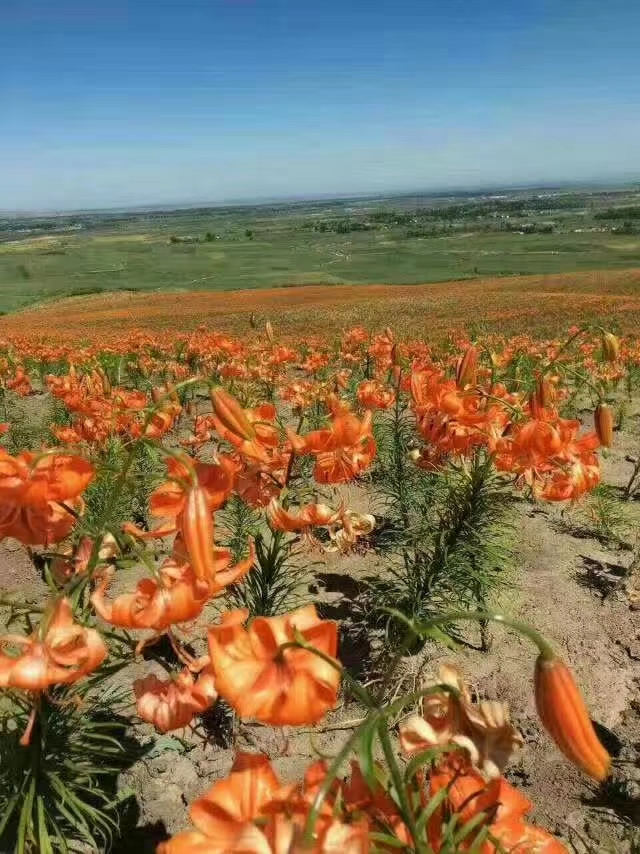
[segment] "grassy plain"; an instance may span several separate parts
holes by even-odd
[[[33,303],[67,296],[118,291],[220,291],[291,286],[300,284],[329,285],[381,283],[410,284],[519,275],[531,275],[640,267],[640,239],[635,220],[624,234],[619,220],[601,221],[597,215],[609,205],[635,202],[638,194],[630,190],[625,194],[596,193],[526,196],[522,207],[514,211],[512,197],[471,197],[466,207],[458,200],[404,199],[244,208],[109,215],[78,215],[13,226],[9,220],[0,221],[0,311],[9,312]]]

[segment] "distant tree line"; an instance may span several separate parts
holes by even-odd
[[[594,215],[594,219],[601,220],[629,220],[640,219],[640,205],[634,206],[626,206],[615,208],[611,208],[598,212]]]

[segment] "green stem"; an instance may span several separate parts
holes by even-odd
[[[564,371],[576,377],[587,386],[594,392],[599,400],[602,401],[603,397],[602,390],[597,387],[594,382],[583,376],[577,371],[565,365],[563,368]]]
[[[495,622],[509,627],[528,639],[537,647],[541,655],[546,658],[554,658],[555,654],[551,644],[535,629],[527,624],[506,617],[499,613],[487,611],[452,611],[418,624],[414,624],[402,613],[394,609],[384,609],[410,627],[418,634],[427,634],[430,629],[438,627],[444,624],[462,621],[481,622]]]
[[[419,838],[414,815],[409,802],[402,774],[398,766],[389,735],[386,720],[382,720],[377,727],[378,734],[397,795],[399,809],[404,822],[409,830],[414,841],[415,852],[421,852],[425,850]]]
[[[360,736],[361,730],[371,722],[366,717],[362,724],[353,732],[329,766],[325,777],[314,798],[305,823],[303,835],[303,847],[312,845],[315,826],[319,813],[335,779],[336,779],[342,765]]]
[[[589,325],[587,325],[582,327],[564,343],[548,364],[542,368],[542,375],[549,371],[562,354],[573,342],[575,340],[590,329]]]

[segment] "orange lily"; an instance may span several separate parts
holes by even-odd
[[[63,539],[69,534],[75,523],[74,513],[82,512],[83,504],[81,494],[92,480],[94,473],[93,465],[81,458],[64,454],[23,452],[14,457],[0,450],[0,539],[9,536],[16,538],[26,545],[50,545]]]
[[[478,351],[474,346],[470,346],[466,351],[464,355],[459,361],[456,372],[456,385],[461,389],[475,385],[476,381],[478,360],[479,356]]]
[[[216,464],[195,463],[187,456],[167,458],[167,466],[172,478],[153,491],[150,500],[150,507],[152,515],[170,520],[151,532],[142,532],[129,522],[125,526],[125,531],[143,539],[164,537],[176,531],[180,531],[187,556],[199,581],[205,581],[214,587],[216,574],[221,569],[220,560],[228,553],[215,549],[213,511],[222,506],[232,492],[237,466],[229,458],[221,456]]]
[[[292,446],[296,454],[312,454],[317,458],[313,476],[320,483],[336,483],[347,482],[363,472],[371,464],[376,452],[376,445],[372,432],[372,416],[370,411],[366,411],[362,420],[334,402],[333,407],[333,419],[330,427],[314,431],[303,437],[299,436],[291,431],[287,431]]]
[[[153,516],[160,518],[179,518],[184,511],[188,501],[189,493],[198,486],[203,492],[203,497],[210,512],[217,510],[225,503],[232,491],[238,466],[226,455],[218,455],[216,463],[208,464],[196,461],[185,455],[176,457],[167,457],[166,464],[170,479],[154,490],[150,497],[150,509]]]
[[[211,595],[210,588],[207,582],[198,580],[192,568],[186,563],[181,563],[173,557],[168,557],[158,571],[158,579],[144,578],[138,582],[134,593],[121,594],[112,601],[106,600],[106,592],[114,574],[113,570],[108,570],[103,573],[91,598],[92,605],[101,618],[112,625],[125,628],[152,629],[159,633],[164,631],[174,624],[190,621],[198,617]]]
[[[597,405],[594,414],[594,419],[596,431],[599,440],[602,447],[609,448],[613,443],[613,414],[611,409],[606,403],[601,403]]]
[[[396,395],[394,389],[385,388],[385,386],[375,380],[366,380],[359,384],[356,395],[358,400],[366,409],[387,409],[391,407],[395,401]]]
[[[166,558],[159,570],[158,579],[144,578],[137,583],[135,592],[121,595],[111,602],[106,601],[106,591],[114,572],[107,569],[90,599],[97,613],[107,622],[119,627],[141,629],[152,629],[157,632],[165,632],[171,625],[190,621],[198,617],[207,601],[213,596],[248,572],[254,561],[253,548],[245,560],[231,567],[231,553],[225,549],[216,549],[214,554],[213,573],[212,578],[200,579],[187,561],[178,541],[172,556]]]
[[[335,659],[337,648],[337,625],[333,622],[319,619],[314,606],[310,605],[283,616],[269,618],[257,617],[247,629],[243,625],[249,613],[243,609],[225,613],[220,624],[209,629],[209,648],[211,664],[219,693],[241,716],[276,725],[297,725],[316,722],[336,704],[340,677],[339,670],[309,650],[292,646],[281,650],[282,645],[295,643],[296,634],[325,655]]]
[[[151,674],[142,679],[134,681],[133,686],[138,716],[143,720],[154,725],[157,730],[162,733],[186,727],[192,720],[194,716],[203,712],[215,703],[217,696],[214,680],[209,670],[203,670],[196,682],[190,670],[186,669],[173,679],[161,680],[156,676]]]
[[[279,789],[280,784],[266,756],[246,753],[238,753],[229,777],[215,783],[204,796],[193,803],[190,809],[190,817],[197,830],[180,833],[158,847],[158,854],[225,854],[229,852],[244,852],[248,854],[272,854],[272,849],[263,833],[252,821],[260,817],[263,809]]]
[[[487,783],[480,773],[457,756],[452,755],[440,761],[429,776],[430,792],[433,797],[444,788],[448,791],[445,801],[446,811],[457,814],[461,823],[466,823],[478,818],[483,812],[486,816],[484,823],[479,825],[478,831],[485,826],[492,837],[481,844],[479,850],[474,842],[477,832],[461,845],[461,850],[477,850],[482,854],[501,854],[504,850],[516,854],[567,854],[566,847],[544,830],[527,823],[525,818],[532,808],[531,802],[506,781],[502,776]],[[431,828],[431,837],[438,851],[438,833]]]
[[[268,462],[267,447],[276,447],[278,443],[278,430],[274,423],[276,411],[272,404],[266,403],[252,409],[243,409],[235,398],[223,389],[212,390],[211,398],[214,409],[212,420],[214,427],[220,436],[234,446],[242,456],[262,462]]]
[[[71,604],[65,598],[58,600],[49,618],[45,617],[38,631],[30,637],[9,634],[0,637],[0,688],[12,687],[28,691],[42,691],[54,684],[71,684],[97,668],[106,657],[107,649],[98,632],[84,627],[74,622]],[[17,647],[23,651],[17,656],[12,656],[5,651],[6,647]]]

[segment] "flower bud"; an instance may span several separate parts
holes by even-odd
[[[536,404],[538,408],[545,409],[552,403],[553,396],[552,395],[552,391],[548,381],[543,375],[538,375],[536,379],[535,398]]]
[[[102,384],[103,390],[105,395],[111,395],[112,387],[109,379],[106,373],[103,368],[99,366],[96,370],[96,372],[100,378]]]
[[[211,399],[215,416],[229,432],[240,438],[251,441],[255,438],[255,430],[238,401],[222,387],[211,390]]]
[[[178,403],[179,399],[178,394],[174,385],[171,381],[167,381],[166,385],[167,389],[167,394],[172,401]]]
[[[595,409],[594,416],[595,428],[601,445],[606,448],[612,447],[613,439],[613,413],[610,407],[605,403],[599,403]]]
[[[210,583],[214,581],[216,573],[214,558],[214,526],[212,513],[209,507],[205,490],[199,485],[191,488],[187,493],[184,511],[182,515],[181,530],[183,540],[189,560],[197,579]]]
[[[611,333],[605,332],[602,336],[602,351],[604,359],[608,362],[615,362],[618,357],[620,347],[618,338]]]
[[[595,780],[601,782],[609,775],[611,758],[597,737],[584,701],[568,666],[558,657],[541,654],[536,661],[535,676],[535,697],[538,714],[544,726],[561,751],[567,758]]]
[[[478,351],[474,346],[470,346],[465,353],[458,364],[456,375],[456,383],[458,387],[462,389],[469,385],[475,385],[476,381],[477,366],[478,360]]]
[[[274,333],[273,328],[271,322],[267,320],[265,325],[265,329],[266,335],[269,341],[273,343],[274,337]]]

